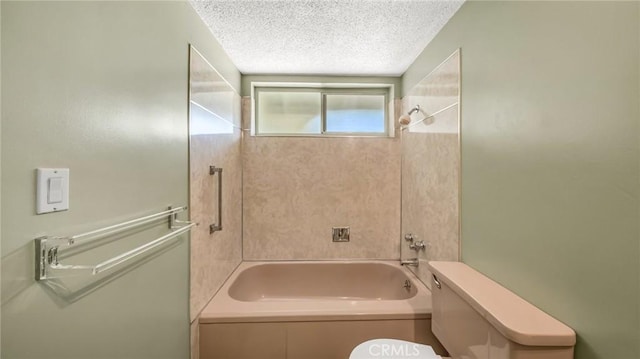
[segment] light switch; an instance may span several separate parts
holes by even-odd
[[[63,177],[53,177],[49,179],[48,196],[47,202],[50,204],[61,203],[63,199],[63,191],[62,187],[63,183]]]
[[[36,210],[37,214],[41,214],[67,210],[69,209],[69,169],[65,168],[39,168],[37,171],[37,196]]]

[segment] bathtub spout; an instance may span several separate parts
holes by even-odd
[[[411,266],[418,267],[419,265],[419,263],[418,258],[410,258],[412,259],[403,260],[402,259],[400,264],[404,266]]]

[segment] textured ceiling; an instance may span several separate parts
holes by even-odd
[[[192,5],[206,23],[239,70],[244,74],[312,74],[335,75],[383,75],[397,76],[402,74],[459,8],[463,0],[436,1],[414,0],[250,0],[191,0]]]

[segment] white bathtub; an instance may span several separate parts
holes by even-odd
[[[440,354],[446,353],[430,331],[431,305],[431,293],[412,273],[395,261],[292,261],[288,262],[242,262],[199,316],[200,359],[217,358],[289,358],[312,359],[347,358],[351,350],[364,341],[375,338],[387,338],[407,340],[430,345]]]

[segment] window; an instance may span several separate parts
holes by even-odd
[[[273,136],[393,136],[392,128],[389,124],[390,100],[392,96],[392,85],[369,87],[277,87],[270,84],[263,86],[254,86],[253,95],[255,108],[252,135]]]
[[[321,132],[321,97],[320,93],[313,91],[297,91],[273,89],[258,90],[257,102],[257,109],[256,113],[259,119],[257,122],[257,133],[262,134],[317,134]]]
[[[328,133],[386,133],[386,109],[385,111],[386,97],[384,94],[379,95],[371,94],[356,95],[350,94],[324,94],[325,108],[325,131]]]

